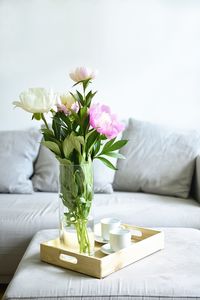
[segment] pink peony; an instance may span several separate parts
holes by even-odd
[[[86,67],[79,67],[77,68],[69,74],[70,78],[74,81],[77,82],[89,79],[95,79],[96,76],[98,72],[96,71],[98,70],[92,70]]]
[[[57,111],[60,112],[64,112],[64,114],[68,115],[69,113],[69,111],[67,107],[63,104],[57,104]]]
[[[76,102],[72,104],[71,109],[72,110],[77,113],[78,113],[79,109],[79,105],[77,101]]]
[[[116,115],[112,114],[110,109],[108,106],[99,104],[100,103],[96,103],[91,106],[89,110],[90,124],[92,127],[96,129],[96,131],[104,135],[109,139],[111,139],[117,136],[120,132],[124,130],[124,125],[120,123],[117,119]]]

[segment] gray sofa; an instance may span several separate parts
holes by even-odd
[[[178,138],[170,155],[173,156],[174,151],[178,148],[178,154],[176,154],[175,163],[179,166],[178,161],[180,157],[182,164],[190,158],[182,172],[178,172],[179,179],[173,177],[175,173],[174,165],[168,169],[167,163],[163,164],[165,169],[155,166],[159,175],[159,181],[154,172],[151,180],[149,174],[141,175],[142,168],[138,162],[142,161],[140,142],[147,152],[150,142],[148,142],[146,146],[141,138],[141,124],[139,124],[140,130],[139,136],[136,131],[131,129],[134,135],[133,146],[130,136],[130,127],[125,131],[124,136],[129,138],[130,142],[128,148],[123,148],[122,153],[126,155],[127,160],[123,162],[117,162],[119,170],[114,174],[110,173],[107,169],[103,169],[97,164],[94,169],[95,185],[95,192],[92,209],[92,213],[97,223],[102,217],[111,216],[116,216],[126,223],[149,227],[189,227],[200,229],[200,157],[196,154],[199,149],[200,141],[199,137],[194,143],[189,140],[189,145],[193,144],[193,156],[188,150],[188,145],[184,144],[182,139]],[[48,152],[44,153],[45,149],[41,148],[34,151],[37,153],[35,158],[32,158],[33,170],[28,171],[34,175],[29,176],[28,180],[33,182],[37,187],[33,193],[12,193],[8,190],[0,193],[0,283],[6,283],[10,281],[24,252],[31,239],[36,232],[42,229],[58,228],[59,224],[58,217],[59,203],[58,196],[56,192],[57,186],[53,189],[51,184],[55,183],[57,172],[55,162]],[[156,144],[159,149],[159,155],[156,154],[157,159],[155,163],[161,166],[160,157],[164,157],[162,153],[163,145],[158,142]],[[184,184],[181,175],[188,189],[187,196],[184,189],[183,197],[178,196],[179,192],[182,193]],[[162,133],[162,140],[165,146],[164,153],[166,153],[166,149],[167,141]],[[130,175],[126,175],[130,172],[136,173],[136,179],[130,179]],[[51,178],[49,189],[52,192],[47,192],[48,178]],[[132,157],[133,149],[138,148],[139,156],[139,160],[137,157],[138,153],[134,152]],[[145,159],[145,168],[152,164]],[[151,154],[147,156],[152,158],[152,149],[156,149],[150,146]],[[186,174],[189,174],[191,178],[186,182]],[[162,172],[167,172],[168,176],[162,177]],[[138,161],[131,164],[130,159],[133,159]],[[135,182],[139,183],[140,187],[135,187]],[[113,179],[114,192],[111,191]],[[129,181],[131,181],[127,187],[123,187]],[[133,168],[135,164],[137,165],[137,170]],[[40,160],[40,167],[36,166]],[[120,189],[120,180],[123,183]],[[168,171],[173,168],[173,173]],[[181,147],[178,146],[181,139]],[[36,174],[39,178],[33,178]],[[42,159],[39,158],[42,152]],[[137,128],[136,123],[133,128]],[[146,136],[144,140],[149,140]],[[171,183],[171,189],[169,183]]]

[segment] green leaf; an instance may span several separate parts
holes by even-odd
[[[54,132],[54,134],[57,140],[60,140],[60,132],[61,128],[59,119],[56,113],[55,116],[53,118],[52,124],[52,128]]]
[[[93,93],[91,92],[93,91],[89,91],[87,95],[86,96],[86,103],[87,107],[90,107],[91,102],[93,98],[97,92],[97,91]]]
[[[69,117],[70,116],[65,115],[64,112],[59,112],[58,111],[57,116],[60,118],[56,120],[59,120],[61,126],[67,127],[68,130],[71,130],[71,121]]]
[[[78,100],[75,95],[71,92],[70,93],[72,97],[73,97],[75,101],[79,101]]]
[[[110,152],[118,150],[127,144],[128,140],[120,140],[116,142],[112,145],[105,150],[108,150]],[[103,151],[101,152],[104,152],[104,148]]]
[[[86,150],[88,153],[90,149],[95,142],[99,136],[99,133],[95,130],[93,131],[92,131],[87,135],[86,144]]]
[[[85,142],[84,141],[81,136],[76,136],[72,133],[70,136],[66,137],[63,143],[63,151],[66,158],[68,158],[70,154],[71,154],[74,149],[78,151],[80,154],[81,152],[81,144]]]
[[[92,160],[93,158],[93,157],[97,155],[100,149],[101,145],[101,140],[98,140],[94,146],[94,147],[92,155]]]
[[[82,197],[79,198],[81,204],[85,204],[86,203],[86,199]]]
[[[82,107],[79,112],[80,113],[80,117],[82,122],[82,125],[84,121],[88,114],[87,111],[87,107],[85,106],[86,107]]]
[[[77,123],[77,125],[81,125],[81,122],[78,114],[72,110],[71,109],[71,114]]]
[[[46,134],[52,136],[54,136],[54,134],[52,130],[46,128],[42,128],[41,130],[42,134]]]
[[[87,79],[82,81],[84,90],[85,91],[89,84],[90,83],[91,83],[90,79],[91,81],[91,78]]]
[[[90,80],[91,80],[91,78],[89,78],[85,80],[81,80],[77,82],[73,85],[73,87],[81,83],[84,85],[84,88],[86,88],[88,84],[92,82]],[[85,86],[86,86],[86,87]]]
[[[56,156],[57,160],[61,163],[60,164],[70,165],[71,163],[71,161],[64,158],[59,158],[61,157]]]
[[[101,140],[107,140],[107,137],[106,136],[102,134],[100,137],[101,137]]]
[[[63,196],[64,197],[61,197],[62,200],[64,205],[69,209],[72,210],[74,210],[76,206],[76,204],[71,194],[68,189],[65,189],[67,188],[63,185],[61,185],[61,192]]]
[[[79,81],[74,84],[73,85],[72,87],[74,87],[83,82],[84,81]]]
[[[76,137],[77,139],[80,143],[80,145],[81,143],[83,146],[85,141],[83,136],[78,136]]]
[[[49,141],[42,141],[42,144],[56,154],[60,156],[61,154],[59,147],[55,142]]]
[[[43,133],[44,141],[49,141],[53,142],[57,144],[60,149],[61,145],[60,141],[58,141],[54,135],[50,135]]]
[[[62,127],[61,130],[60,135],[61,133],[61,140],[64,140],[66,136],[68,136],[70,133],[71,132],[67,129]]]
[[[118,170],[117,169],[110,161],[103,157],[100,156],[96,156],[98,157],[94,157],[100,160],[108,167],[114,170]]]
[[[109,149],[112,145],[114,142],[116,138],[116,137],[112,139],[105,144],[103,148],[102,153],[105,151],[105,153],[108,149],[109,151]]]
[[[79,141],[75,136],[72,142],[74,146],[74,149],[78,151],[80,154],[81,152],[81,145]]]
[[[54,132],[55,136],[58,141],[62,141],[64,140],[66,136],[70,135],[70,134],[72,131],[72,127],[73,123],[70,119],[70,117],[65,115],[63,112],[58,112],[54,115],[53,120],[53,127],[52,125]],[[46,138],[45,139],[46,141]]]
[[[74,147],[71,141],[70,136],[68,137],[66,137],[63,142],[63,150],[65,158],[68,158],[70,154],[71,154],[74,149]]]
[[[78,196],[78,184],[77,186],[75,179],[76,181],[75,175],[73,175],[73,180],[72,180],[70,185],[69,186],[72,196],[75,198]]]
[[[57,143],[57,141],[52,130],[46,129],[47,128],[43,128],[42,127],[41,132],[43,135],[45,141],[52,141]]]
[[[90,115],[86,114],[84,121],[82,125],[82,132],[84,136],[86,135],[88,131],[90,126],[89,120],[89,116]]]
[[[78,94],[78,99],[82,106],[84,106],[84,99],[81,93],[77,90],[76,89],[77,96]]]
[[[75,177],[75,181],[78,187],[78,194],[81,195],[84,193],[84,181],[81,174],[80,174],[79,170],[76,170],[74,175]]]
[[[107,152],[109,153],[104,153],[104,155],[112,157],[121,159],[125,159],[125,155],[124,157],[122,154],[114,152]]]

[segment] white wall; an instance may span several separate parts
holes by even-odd
[[[196,0],[82,0],[0,0],[0,130],[24,128],[35,125],[30,120],[30,115],[18,109],[13,110],[11,102],[17,99],[20,92],[28,87],[39,86],[49,87],[63,91],[69,88],[71,83],[67,75],[68,71],[79,65],[87,65],[99,69],[100,73],[96,83],[99,93],[97,99],[112,106],[114,111],[118,113],[122,118],[132,116],[136,118],[171,124],[176,126],[200,128],[200,1]]]

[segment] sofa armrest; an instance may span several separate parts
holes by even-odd
[[[199,202],[200,202],[200,155],[198,155],[196,159],[195,166],[194,175],[192,185],[191,195]]]

